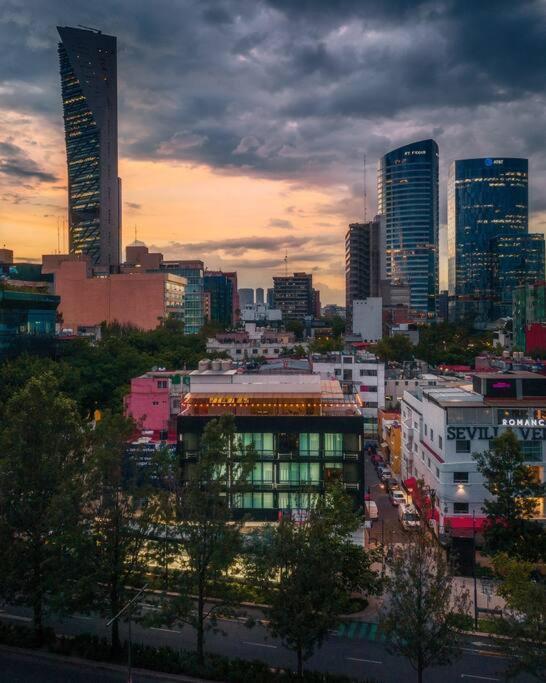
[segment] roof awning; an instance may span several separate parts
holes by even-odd
[[[407,490],[411,492],[416,489],[417,485],[417,481],[415,477],[411,477],[403,481],[404,486]]]
[[[459,530],[466,529],[470,530],[474,529],[477,531],[482,531],[486,522],[486,517],[459,516],[450,516],[444,518],[444,525],[454,530]]]
[[[384,448],[390,447],[389,446],[389,444],[387,442],[383,441],[381,444],[381,447]]]

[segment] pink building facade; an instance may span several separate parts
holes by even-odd
[[[92,277],[86,259],[70,259],[45,256],[43,260],[42,273],[54,273],[55,285],[55,293],[61,297],[59,312],[63,320],[62,327],[66,330],[71,329],[76,333],[79,328],[99,325],[103,322],[112,323],[129,324],[144,330],[154,329],[167,317],[172,316],[183,319],[186,278],[167,273],[145,272],[121,273]]]
[[[142,431],[159,432],[169,432],[176,431],[175,420],[180,411],[180,403],[186,392],[185,376],[189,375],[189,371],[159,371],[150,371],[142,376],[131,379],[130,393],[124,397],[124,412],[127,417],[132,417],[137,423]]]

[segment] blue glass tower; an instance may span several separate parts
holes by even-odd
[[[481,158],[455,161],[451,164],[448,182],[448,261],[449,291],[454,303],[453,318],[469,320],[480,326],[501,317],[511,315],[513,289],[518,285],[544,278],[544,236],[528,233],[528,160],[515,158]]]
[[[187,261],[163,261],[161,265],[161,269],[186,278],[187,282],[185,293],[184,320],[184,330],[185,334],[199,334],[204,323],[204,308],[203,304],[204,294],[204,265],[202,261],[196,260],[189,260]]]
[[[94,267],[109,271],[119,265],[121,238],[120,181],[118,177],[117,90],[116,38],[94,31],[68,27],[57,27],[62,42],[58,44],[68,170],[68,195],[69,249],[71,253],[82,253],[88,255]]]
[[[386,259],[386,277],[393,283],[406,283],[410,290],[410,308],[426,317],[433,317],[435,313],[435,299],[438,287],[439,183],[439,154],[437,142],[431,139],[409,144],[389,152],[380,160],[378,168],[378,212],[384,216]]]

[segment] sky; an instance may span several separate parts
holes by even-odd
[[[169,258],[202,258],[210,269],[238,270],[240,286],[271,286],[272,275],[283,274],[286,253],[289,271],[312,271],[315,285],[321,289],[323,303],[344,303],[344,236],[348,223],[364,219],[363,158],[366,154],[367,216],[376,210],[376,168],[378,157],[401,145],[432,136],[440,146],[441,254],[445,258],[446,182],[448,165],[453,159],[488,156],[517,156],[530,158],[530,230],[546,231],[546,3],[523,0],[432,0],[100,0],[0,0],[0,244],[14,249],[19,259],[39,259],[42,254],[66,250],[66,164],[58,66],[56,25],[91,26],[118,37],[119,140],[120,172],[123,183],[123,244],[137,238]],[[441,281],[445,286],[446,268],[442,257]]]

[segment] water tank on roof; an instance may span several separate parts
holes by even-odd
[[[209,369],[210,369],[210,362],[208,359],[204,359],[199,361],[198,366],[198,370],[201,372],[205,371]]]
[[[220,371],[222,368],[222,364],[221,360],[216,359],[211,362],[211,369],[214,371]]]
[[[222,370],[227,370],[231,369],[232,365],[232,361],[229,359],[225,359],[221,361],[221,366]]]

